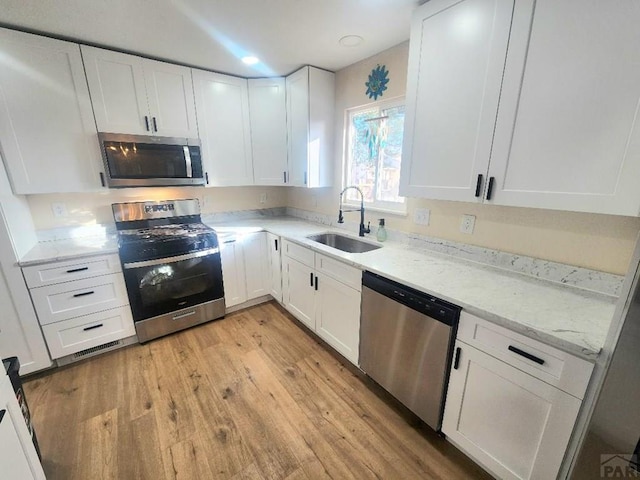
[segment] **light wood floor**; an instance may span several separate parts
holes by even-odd
[[[291,316],[274,303],[267,303],[155,341],[102,355],[27,381],[25,388],[41,447],[47,479],[263,479],[375,478],[380,479],[455,479],[488,478],[478,467],[424,425],[412,426],[415,420],[404,410],[370,388],[371,381],[353,373],[297,325]]]

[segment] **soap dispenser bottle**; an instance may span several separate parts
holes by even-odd
[[[381,242],[384,242],[387,238],[387,233],[385,227],[385,219],[379,219],[379,225],[377,231],[377,240]]]

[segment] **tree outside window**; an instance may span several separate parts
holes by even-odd
[[[348,125],[345,162],[345,185],[356,185],[363,191],[365,204],[371,208],[406,214],[406,205],[404,197],[399,197],[399,189],[405,107],[403,101],[385,102],[349,110],[347,117]],[[359,195],[353,189],[345,193],[348,203],[359,203]]]

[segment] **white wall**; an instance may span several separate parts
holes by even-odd
[[[377,226],[377,219],[384,217],[388,228],[421,234],[544,259],[620,274],[626,273],[640,227],[640,218],[579,213],[418,199],[408,199],[408,216],[401,216],[369,211],[366,220]],[[408,43],[404,43],[336,72],[336,104],[335,125],[336,139],[334,151],[335,171],[334,188],[314,189],[293,188],[288,190],[288,205],[303,209],[337,216],[340,191],[342,187],[345,115],[347,109],[372,103],[365,93],[365,82],[371,70],[378,64],[387,66],[389,77],[388,89],[379,100],[385,100],[404,95],[405,91],[408,50]],[[475,231],[471,236],[458,231],[462,214],[476,215]],[[429,226],[417,225],[412,221],[415,208],[428,208],[432,212]]]
[[[112,189],[97,193],[79,193],[32,195],[27,196],[30,211],[37,229],[47,229],[57,227],[114,223],[111,207],[112,203],[150,200],[198,198],[203,213],[282,207],[286,206],[286,192],[284,187],[217,187],[213,188],[195,187],[187,187],[173,188],[164,187],[160,188],[144,188]],[[65,217],[55,217],[51,205],[56,202],[64,203],[69,214]],[[260,203],[260,194],[267,194],[266,203]]]

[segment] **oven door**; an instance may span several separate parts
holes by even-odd
[[[146,261],[123,263],[123,270],[134,321],[138,321],[164,314],[214,300],[222,299],[224,295],[220,254],[218,248],[214,248],[173,257]]]

